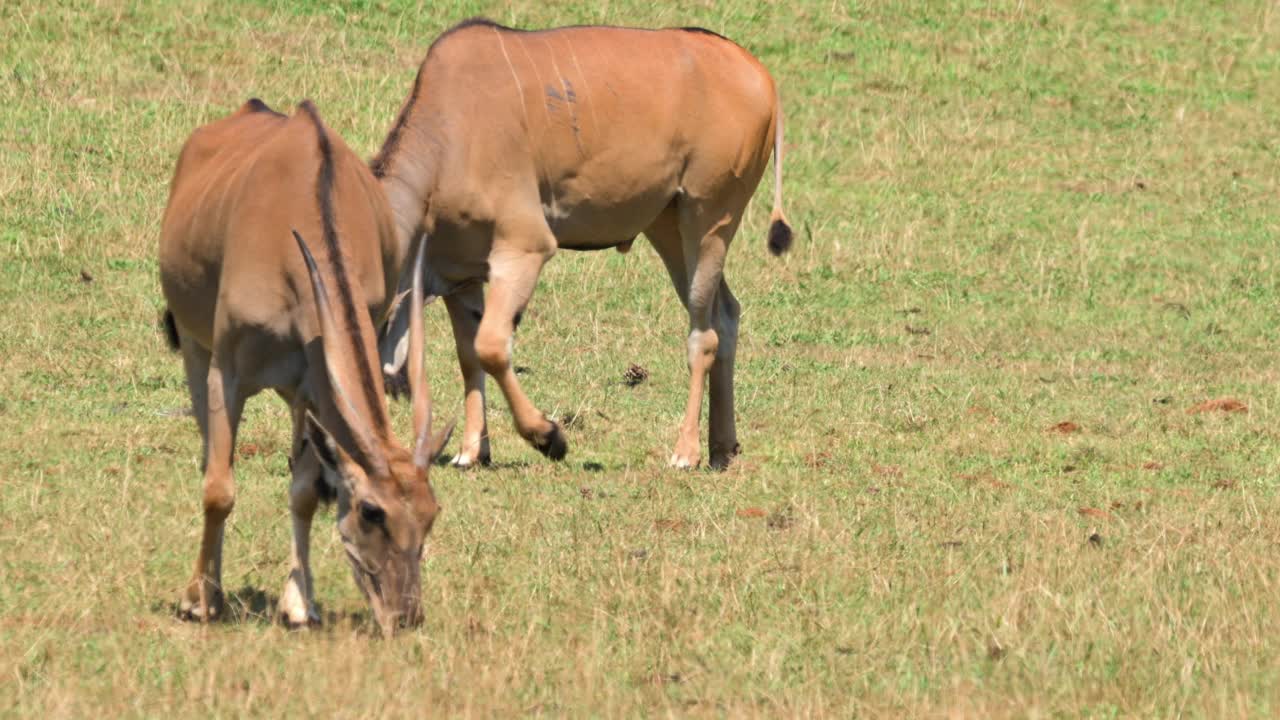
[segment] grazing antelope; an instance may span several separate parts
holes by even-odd
[[[186,618],[210,620],[222,613],[221,564],[224,524],[235,502],[232,467],[235,439],[245,401],[262,389],[274,389],[291,406],[293,419],[290,501],[293,530],[292,566],[280,602],[281,617],[292,626],[318,622],[308,557],[310,525],[319,500],[337,498],[337,526],[357,580],[384,631],[421,621],[420,568],[423,544],[440,509],[427,476],[429,461],[444,439],[429,440],[431,413],[422,360],[421,244],[412,268],[408,348],[415,442],[411,452],[392,437],[371,316],[382,312],[397,281],[384,270],[401,265],[385,198],[368,168],[337,136],[326,129],[309,100],[288,118],[254,98],[230,116],[197,129],[183,147],[173,179],[160,237],[160,269],[170,343],[181,350],[194,411],[204,442],[204,529],[194,574],[179,604]],[[304,237],[321,243],[314,257]]]
[[[705,378],[710,374],[710,465],[723,468],[738,451],[732,385],[740,308],[722,275],[728,248],[772,152],[774,156],[774,199],[768,245],[775,256],[788,249],[792,235],[781,208],[782,113],[773,79],[759,61],[729,39],[699,28],[651,30],[605,27],[577,27],[523,32],[475,18],[452,28],[433,43],[419,69],[412,91],[371,167],[388,194],[400,247],[408,247],[422,231],[431,238],[427,260],[429,290],[445,297],[465,386],[465,426],[455,464],[487,463],[490,454],[485,417],[484,374],[493,376],[507,399],[520,435],[553,460],[565,456],[566,444],[559,426],[536,410],[521,389],[511,365],[511,338],[544,264],[559,249],[628,251],[637,235],[644,232],[660,256],[689,315],[687,350],[690,378],[687,404],[670,464],[687,468],[700,463],[699,419]],[[397,316],[388,331],[403,336],[408,320]],[[486,298],[479,281],[490,283]]]

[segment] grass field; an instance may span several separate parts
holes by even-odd
[[[0,7],[0,600],[0,714],[20,716],[334,715],[1071,716],[1270,716],[1280,712],[1280,443],[1280,344],[1280,2],[711,2],[572,1],[120,2],[6,0]],[[224,573],[233,618],[208,628],[177,621],[173,606],[191,571],[200,525],[198,443],[180,367],[159,336],[156,241],[174,159],[188,132],[256,95],[283,109],[308,96],[356,151],[371,156],[391,124],[431,38],[475,13],[523,27],[586,23],[706,26],[740,41],[773,71],[788,115],[785,190],[797,245],[780,261],[765,251],[766,200],[754,204],[731,254],[727,275],[744,308],[738,363],[739,430],[745,453],[727,473],[666,469],[685,393],[684,314],[651,247],[641,241],[630,255],[561,253],[546,270],[515,348],[527,392],[549,414],[571,417],[568,460],[553,465],[520,442],[491,387],[494,469],[432,473],[445,510],[429,544],[424,571],[425,626],[389,641],[374,638],[327,511],[317,520],[315,562],[324,629],[291,634],[271,622],[288,564],[287,408],[266,394],[252,402],[243,428]],[[461,415],[461,388],[442,306],[428,309],[428,368],[441,414]],[[621,376],[633,362],[651,370],[649,381],[628,389]]]

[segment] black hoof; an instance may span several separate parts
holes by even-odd
[[[409,396],[408,370],[407,372],[408,363],[406,362],[396,374],[392,375],[384,374],[384,385],[385,391],[392,399],[397,400]]]
[[[735,458],[742,453],[741,444],[735,443],[731,450],[727,452],[715,449],[711,449],[711,457],[709,465],[714,470],[722,471],[727,469]]]
[[[567,444],[562,429],[558,423],[552,422],[552,428],[543,439],[535,444],[536,449],[545,456],[556,461],[562,460],[565,456],[567,452]]]

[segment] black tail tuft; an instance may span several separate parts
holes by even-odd
[[[180,350],[180,338],[172,312],[166,309],[162,314],[161,325],[168,346],[171,351],[176,352]]]
[[[788,224],[782,219],[778,219],[773,221],[770,227],[768,237],[768,247],[771,253],[775,256],[779,256],[785,253],[790,249],[793,239],[792,230]]]

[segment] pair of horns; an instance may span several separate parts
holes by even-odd
[[[316,302],[327,374],[334,396],[334,403],[348,426],[358,449],[370,465],[369,470],[378,475],[388,475],[389,471],[382,440],[374,431],[368,413],[385,413],[385,407],[379,403],[363,412],[359,411],[346,382],[358,369],[355,364],[366,361],[340,342],[341,335],[331,309],[328,296],[314,258],[296,228],[292,233],[306,264]],[[410,301],[409,382],[412,396],[414,433],[413,458],[416,465],[425,469],[438,449],[431,440],[430,429],[432,416],[423,360],[424,343],[422,322],[423,304],[422,278],[425,250],[425,241],[419,243],[413,265],[414,278]]]

